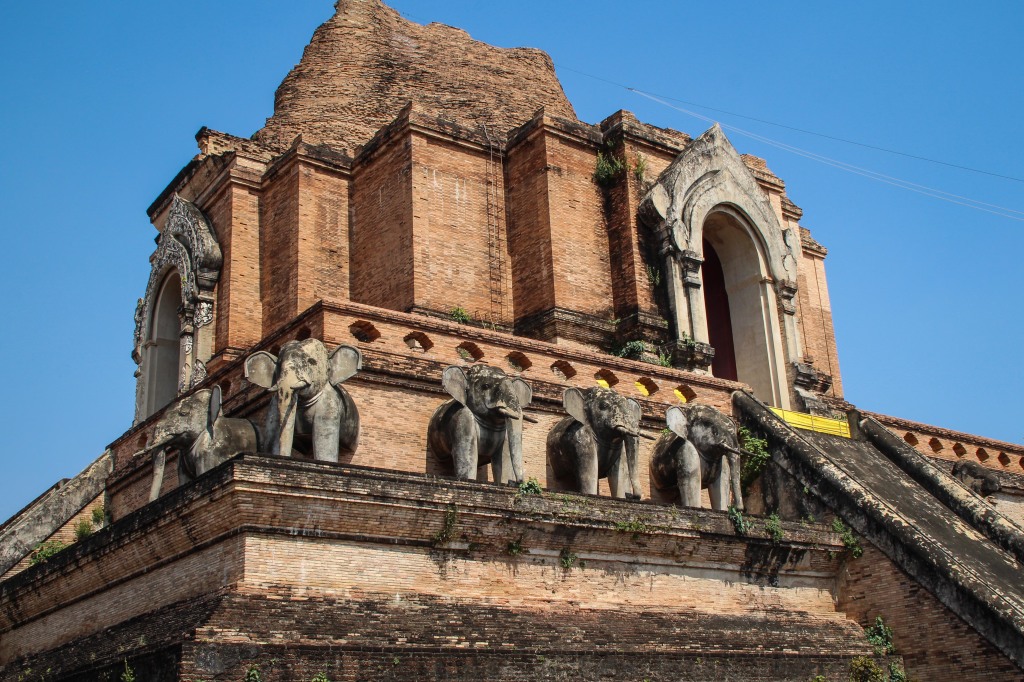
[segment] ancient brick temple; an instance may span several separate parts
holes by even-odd
[[[54,486],[0,527],[0,680],[262,680],[794,680],[898,679],[1024,680],[1024,447],[859,410],[844,400],[824,267],[827,252],[799,222],[803,214],[762,159],[738,153],[717,125],[696,137],[647,125],[621,110],[595,125],[577,120],[546,53],[482,45],[455,27],[409,23],[379,0],[341,0],[276,93],[274,116],[250,140],[203,128],[197,135],[199,151],[148,208],[159,240],[135,319],[136,419],[84,473]],[[681,505],[674,489],[654,485],[651,454],[670,438],[665,410],[693,404],[716,407],[764,441],[767,464],[745,480],[746,513]],[[639,406],[639,500],[616,496],[604,477],[595,495],[572,490],[551,466],[549,433],[569,413],[572,389],[608,388]],[[461,480],[427,435],[436,409],[453,395],[450,380],[484,364],[521,380],[519,432],[508,431],[503,457],[522,453],[510,486],[484,465],[474,480]],[[322,340],[339,394],[350,398],[351,440],[321,457],[323,392],[287,404],[273,362]],[[196,412],[204,425],[191,439],[171,441],[161,428]],[[864,631],[882,616],[896,649],[870,642]],[[249,443],[204,458],[202,443]],[[295,450],[271,436],[295,422]],[[325,363],[310,353],[304,372]]]

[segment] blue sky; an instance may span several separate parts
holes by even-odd
[[[144,292],[155,233],[144,210],[196,151],[193,135],[202,125],[247,137],[272,113],[274,89],[300,56],[314,29],[334,11],[328,0],[179,0],[172,3],[6,3],[0,13],[0,127],[6,138],[0,155],[0,224],[5,262],[0,281],[6,295],[2,349],[9,362],[8,388],[0,398],[8,436],[0,487],[0,519],[7,518],[58,478],[77,474],[132,423],[135,367],[130,358],[135,300]],[[485,3],[471,0],[393,0],[392,5],[418,23],[437,21],[465,28],[474,38],[502,46],[533,46],[549,51],[580,118],[594,123],[623,108],[647,122],[699,134],[710,124],[599,79],[738,114],[1012,177],[1024,178],[1024,144],[1019,125],[1024,104],[1024,52],[1019,50],[1024,4],[930,2],[788,3],[635,1]],[[737,149],[764,157],[805,213],[803,223],[830,251],[827,266],[846,397],[864,408],[1014,442],[1024,442],[1020,398],[1024,312],[1020,294],[1024,223],[937,200],[827,166],[728,131]],[[855,165],[991,204],[1024,212],[1024,183],[893,155],[686,105],[678,105],[759,135]]]

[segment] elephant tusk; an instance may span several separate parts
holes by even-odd
[[[657,440],[657,437],[643,433],[644,432],[639,432],[635,435],[637,435],[641,438],[648,440]]]
[[[522,415],[522,419],[527,422],[535,424],[540,422],[539,421],[539,420],[524,413]]]
[[[157,449],[165,446],[174,440],[175,436],[170,436],[156,443],[150,445],[138,451],[132,455],[133,458],[137,457]]]
[[[517,411],[505,406],[500,406],[496,408],[497,412],[502,415],[513,419],[517,419],[525,417],[521,411]]]

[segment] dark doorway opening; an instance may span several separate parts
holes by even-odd
[[[717,253],[708,241],[703,240],[703,249],[702,280],[709,341],[715,352],[712,364],[712,373],[715,377],[737,381],[738,377],[729,300],[722,265]]]

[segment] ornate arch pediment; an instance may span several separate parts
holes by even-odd
[[[175,194],[172,199],[165,226],[158,238],[157,248],[150,257],[151,270],[144,297],[139,299],[136,309],[134,339],[132,357],[139,366],[137,392],[137,420],[142,416],[146,386],[145,357],[144,346],[152,336],[152,314],[161,285],[171,270],[176,270],[180,278],[182,307],[180,312],[182,355],[185,359],[180,374],[179,391],[189,388],[205,378],[205,363],[212,347],[212,337],[205,329],[214,320],[214,289],[219,278],[223,257],[214,229],[203,213],[192,203]]]

